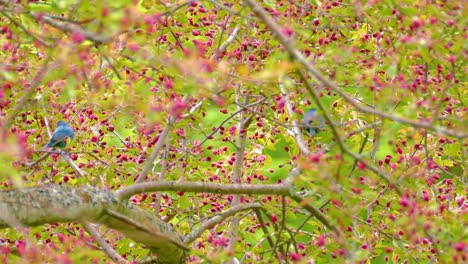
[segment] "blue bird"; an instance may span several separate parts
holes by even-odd
[[[66,122],[62,121],[58,121],[57,127],[52,136],[52,137],[49,142],[44,148],[54,148],[58,147],[62,148],[66,146],[66,142],[68,138],[73,139],[74,139],[74,132],[73,128],[69,126]]]
[[[320,130],[323,126],[323,121],[322,117],[318,114],[315,108],[312,108],[306,112],[302,120],[301,121],[302,126],[308,133],[311,137],[314,137]]]

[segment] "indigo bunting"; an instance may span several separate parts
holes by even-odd
[[[53,135],[49,142],[44,148],[55,148],[57,147],[62,148],[66,146],[66,142],[68,138],[73,139],[74,139],[74,132],[73,128],[69,126],[66,122],[62,121],[58,121],[57,127],[53,134]]]
[[[308,133],[311,137],[313,137],[321,130],[319,129],[323,127],[323,121],[322,117],[318,114],[315,108],[312,108],[306,112],[301,122],[302,126]]]

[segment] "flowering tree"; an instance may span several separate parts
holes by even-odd
[[[456,1],[361,1],[186,1],[0,1],[1,79],[0,101],[1,141],[0,245],[2,262],[132,262],[145,261],[199,263],[229,261],[233,263],[275,262],[286,263],[372,262],[385,263],[466,262],[468,251],[465,232],[467,168],[466,45],[467,7]],[[76,138],[63,149],[42,149],[60,119],[73,126]],[[311,107],[316,109],[325,122],[316,135],[307,134],[300,120]]]

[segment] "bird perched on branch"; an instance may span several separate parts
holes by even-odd
[[[62,148],[66,146],[67,140],[68,138],[73,139],[74,139],[74,132],[73,128],[69,126],[66,122],[62,121],[58,121],[57,127],[52,136],[52,137],[47,145],[43,147],[43,149],[50,148]]]
[[[323,120],[321,116],[318,113],[314,107],[306,112],[301,122],[302,126],[308,133],[311,137],[314,137],[320,130],[323,126]]]

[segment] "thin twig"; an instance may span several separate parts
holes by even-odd
[[[343,140],[343,139],[333,121],[330,116],[326,113],[325,108],[319,98],[318,92],[311,85],[307,80],[307,79],[303,72],[298,70],[299,71],[296,71],[309,93],[319,109],[328,126],[329,126],[334,137],[342,152],[345,152],[345,146]]]
[[[255,212],[257,216],[257,218],[265,235],[270,246],[271,247],[273,248],[274,247],[274,243],[272,239],[269,231],[266,225],[262,215],[260,209],[255,209]]]
[[[300,127],[297,121],[298,120],[293,119],[293,107],[287,92],[282,84],[280,84],[280,88],[284,102],[286,108],[288,112],[289,119],[292,120],[292,130],[294,134],[294,138],[300,150],[303,155],[308,155],[311,153],[306,143],[303,138]]]
[[[128,263],[120,254],[111,247],[99,233],[93,225],[87,222],[82,222],[84,223],[81,223],[84,229],[95,238],[96,242],[100,245],[102,249],[114,262],[119,263]]]
[[[226,51],[227,47],[234,41],[236,36],[240,29],[240,27],[238,26],[236,26],[233,31],[229,36],[225,42],[223,43],[221,47],[214,52],[210,58],[210,60],[216,59],[218,55],[221,54]]]
[[[45,153],[36,160],[32,162],[28,163],[27,161],[25,164],[25,166],[29,168],[34,166],[40,162],[41,161],[45,159],[51,154],[53,154],[49,151],[46,151]],[[44,120],[48,136],[49,136],[49,139],[52,138],[52,131],[51,131],[47,117],[44,117]]]
[[[218,9],[227,11],[230,15],[239,15],[240,12],[236,11],[234,11],[231,9],[219,3],[215,0],[208,0],[208,2],[210,2]]]
[[[115,73],[118,79],[121,80],[123,79],[122,75],[121,75],[115,66],[110,60],[109,57],[103,54],[102,57],[103,55],[103,57],[109,65],[114,73]]]
[[[281,240],[281,235],[283,231],[286,227],[285,228],[286,214],[286,209],[285,196],[282,196],[282,217],[280,227],[277,231],[277,237],[274,245],[272,249],[273,252],[276,252],[276,249]],[[283,247],[280,247],[280,252],[283,254],[285,254],[284,249]]]
[[[219,214],[214,216],[210,219],[206,221],[202,222],[204,223],[200,225],[200,227],[193,231],[183,239],[184,242],[188,244],[192,242],[201,235],[202,232],[211,228],[217,224],[223,221],[227,218],[231,216],[233,216],[240,212],[248,210],[253,210],[251,209],[257,210],[261,208],[261,204],[257,203],[253,203],[251,204],[240,204],[229,209]]]
[[[190,0],[188,1],[187,1],[167,11],[161,14],[161,16],[169,16],[175,13],[176,12],[180,9],[191,4],[191,3],[195,1],[196,0]]]
[[[338,226],[332,224],[328,218],[321,212],[316,208],[308,203],[300,196],[294,193],[290,193],[289,196],[303,207],[317,219],[328,228],[333,231],[340,237],[342,237],[342,232],[339,228]]]
[[[2,10],[0,13],[4,15],[6,17],[13,23],[24,31],[27,35],[31,36],[31,37],[42,45],[48,48],[49,48],[52,46],[40,38],[36,36],[25,28],[23,25],[18,22],[7,13]]]
[[[213,135],[217,133],[220,128],[224,126],[224,124],[228,122],[230,119],[234,118],[234,117],[245,109],[261,103],[265,101],[268,98],[262,98],[261,100],[257,101],[246,106],[242,106],[242,109],[239,109],[224,120],[217,126],[215,130],[214,130],[207,136],[197,145],[192,148],[189,152],[189,153],[193,151],[194,149],[199,147],[212,138]],[[183,159],[187,154],[186,154],[181,158]]]
[[[48,65],[51,57],[47,57],[45,60],[43,65],[36,75],[33,79],[32,82],[28,88],[24,91],[24,95],[17,101],[14,107],[11,111],[4,124],[3,125],[3,130],[5,131],[13,120],[25,106],[27,102],[27,101],[33,92],[41,82],[46,75],[49,69],[48,70]]]
[[[78,167],[71,159],[65,151],[61,151],[60,155],[79,176],[83,177],[87,175],[87,174]]]
[[[31,13],[32,16],[39,21],[42,21],[51,26],[59,29],[65,32],[71,33],[75,32],[81,35],[86,39],[91,41],[97,44],[106,44],[111,42],[113,38],[111,37],[105,37],[97,33],[91,32],[84,29],[80,26],[76,24],[67,22],[60,22],[55,20],[54,18],[47,15]]]
[[[153,165],[153,163],[156,159],[161,149],[170,129],[172,126],[173,118],[169,118],[169,120],[167,124],[163,130],[160,134],[157,142],[155,146],[153,151],[148,159],[146,160],[145,165],[143,169],[139,174],[138,178],[136,179],[135,184],[141,183],[146,177],[148,173],[151,169]]]
[[[358,153],[361,154],[364,149],[365,145],[366,145],[369,134],[367,133],[366,133],[362,143],[361,145]],[[358,161],[359,160],[355,160],[351,169],[348,175],[348,178],[351,177],[357,165]]]
[[[161,166],[161,170],[158,177],[157,181],[161,182],[162,181],[164,180],[164,177],[167,170],[168,159],[169,153],[170,136],[169,134],[166,138],[165,150],[164,151],[163,158]],[[155,214],[159,214],[161,206],[161,201],[162,195],[159,191],[156,195],[155,202],[154,200],[155,208]]]

